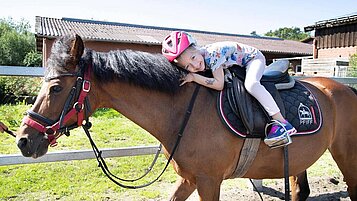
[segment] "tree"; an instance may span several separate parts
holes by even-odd
[[[42,55],[36,52],[36,46],[34,34],[30,32],[30,26],[28,22],[20,21],[22,22],[14,22],[11,18],[7,20],[0,18],[0,65],[19,66],[42,66]],[[40,86],[39,80],[35,80],[38,78],[0,76],[0,103],[5,100],[5,94],[8,96],[32,95],[36,94]]]
[[[271,30],[265,34],[264,34],[265,36],[278,37],[283,39],[294,40],[299,41],[304,39],[310,36],[308,33],[304,33],[304,32],[300,30],[301,29],[297,27],[293,27],[289,28],[285,27],[284,28],[280,28],[277,30],[273,31]]]
[[[357,53],[356,53],[352,55],[351,55],[349,59],[349,65],[348,72],[348,76],[355,77],[357,77]]]
[[[25,65],[28,66],[42,66],[42,60],[41,55],[36,52],[36,46],[34,34],[30,32],[30,26],[28,22],[23,21],[19,22],[14,22],[11,18],[7,20],[5,19],[0,19],[0,65],[21,66]]]
[[[29,67],[40,66],[42,63],[42,55],[37,52],[38,51],[32,50],[31,51],[27,53],[23,61],[23,63],[24,65]]]
[[[255,36],[260,36],[255,32],[257,31],[252,31],[250,34],[250,35]]]

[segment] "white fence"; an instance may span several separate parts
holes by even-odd
[[[311,76],[318,75],[316,76],[336,77],[346,77],[348,74],[348,65],[349,61],[348,58],[340,58],[328,59],[330,58],[322,59],[313,59],[307,58],[309,59],[302,59],[301,68],[302,68],[302,72],[307,76]]]
[[[37,159],[27,158],[19,154],[5,155],[0,155],[0,166],[21,164],[38,163],[50,162],[61,161],[80,160],[91,159],[95,158],[94,153],[90,150],[75,150],[71,151],[67,151],[51,152]],[[124,148],[102,149],[104,158],[117,157],[134,156],[143,155],[154,154],[158,151],[158,146],[142,146],[140,147],[128,147]],[[43,76],[44,68],[40,67],[24,67],[4,66],[0,66],[0,76],[32,76],[39,77]],[[347,84],[357,84],[357,78],[352,78],[330,77],[333,79],[342,83]],[[295,77],[298,79],[307,78],[305,77]]]
[[[75,150],[71,151],[66,151],[50,152],[45,155],[41,157],[36,159],[24,157],[20,154],[16,154],[0,155],[0,166],[12,165],[37,163],[52,162],[65,161],[78,160],[95,159],[95,154],[94,156],[93,150]],[[107,149],[101,149],[103,158],[118,157],[134,156],[154,154],[158,152],[159,146],[142,146],[138,147],[115,148]]]
[[[38,77],[42,77],[44,74],[44,68],[42,67],[30,67],[12,66],[0,66],[0,76],[21,76]]]

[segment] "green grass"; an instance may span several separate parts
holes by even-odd
[[[34,200],[43,199],[54,200],[58,199],[63,200],[87,200],[124,199],[129,196],[134,200],[139,200],[154,199],[160,196],[167,197],[169,192],[162,192],[158,186],[162,183],[173,183],[177,177],[170,166],[161,179],[155,184],[143,189],[135,190],[129,190],[118,187],[105,176],[97,165],[96,160],[83,160],[81,161],[56,162],[48,163],[5,166],[0,167],[0,200]],[[93,126],[91,129],[91,133],[99,148],[114,148],[134,146],[153,145],[159,145],[158,141],[148,133],[115,111],[106,109],[101,109],[95,113],[91,119]],[[153,159],[154,155],[143,156],[112,158],[106,160],[112,172],[117,175],[124,178],[134,178],[140,176],[151,163]],[[84,132],[80,129],[75,129],[69,137],[62,137],[58,139],[59,145],[54,148],[50,148],[50,151],[69,150],[77,150],[90,149],[90,145]],[[30,107],[26,105],[20,104],[12,106],[0,106],[0,113],[1,121],[10,126],[11,130],[17,130],[22,118],[22,114]],[[20,153],[12,137],[1,133],[0,138],[0,154],[11,154]],[[143,184],[152,180],[160,173],[166,163],[166,159],[162,154],[152,172],[146,178],[132,185],[138,185]]]
[[[161,179],[152,185],[143,189],[129,190],[117,186],[108,179],[97,166],[97,162],[94,160],[89,160],[20,165],[4,166],[0,166],[0,200],[68,200],[72,201],[81,200],[167,200],[171,190],[166,187],[169,185],[173,186],[177,177],[170,165]],[[110,109],[101,109],[96,112],[91,119],[93,126],[91,129],[91,133],[99,148],[114,148],[149,145],[159,145],[158,141],[148,133],[115,111]],[[135,178],[141,175],[150,164],[154,156],[150,155],[147,156],[123,157],[106,159],[110,169],[114,174],[124,178]],[[90,149],[90,145],[84,133],[81,129],[76,129],[72,132],[70,137],[61,137],[58,141],[60,145],[48,151],[71,150],[79,150]],[[27,105],[20,104],[10,106],[8,105],[0,106],[0,120],[9,126],[13,130],[17,130],[20,124],[24,112],[31,107]],[[330,154],[327,151],[308,171],[308,177],[317,177],[327,175],[336,176],[341,175]],[[18,154],[20,153],[14,141],[14,138],[5,134],[0,134],[0,154]],[[159,174],[166,163],[166,158],[161,155],[152,173],[145,179],[132,185],[140,185],[152,180]],[[233,189],[246,188],[248,183],[247,179],[224,180],[222,189]],[[269,182],[275,182],[275,180],[264,180],[264,184],[269,186]]]

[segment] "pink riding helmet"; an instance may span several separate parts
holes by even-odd
[[[195,46],[196,42],[195,39],[189,34],[187,32],[181,31],[173,31],[166,37],[162,43],[162,53],[170,62],[174,61],[177,57],[191,45],[194,44]]]

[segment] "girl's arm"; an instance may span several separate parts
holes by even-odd
[[[191,82],[193,81],[206,87],[208,87],[219,91],[223,89],[224,85],[224,72],[222,67],[220,67],[218,68],[212,72],[213,76],[213,78],[209,78],[195,73],[189,73],[185,78],[181,84],[180,86],[181,86],[186,83]]]

